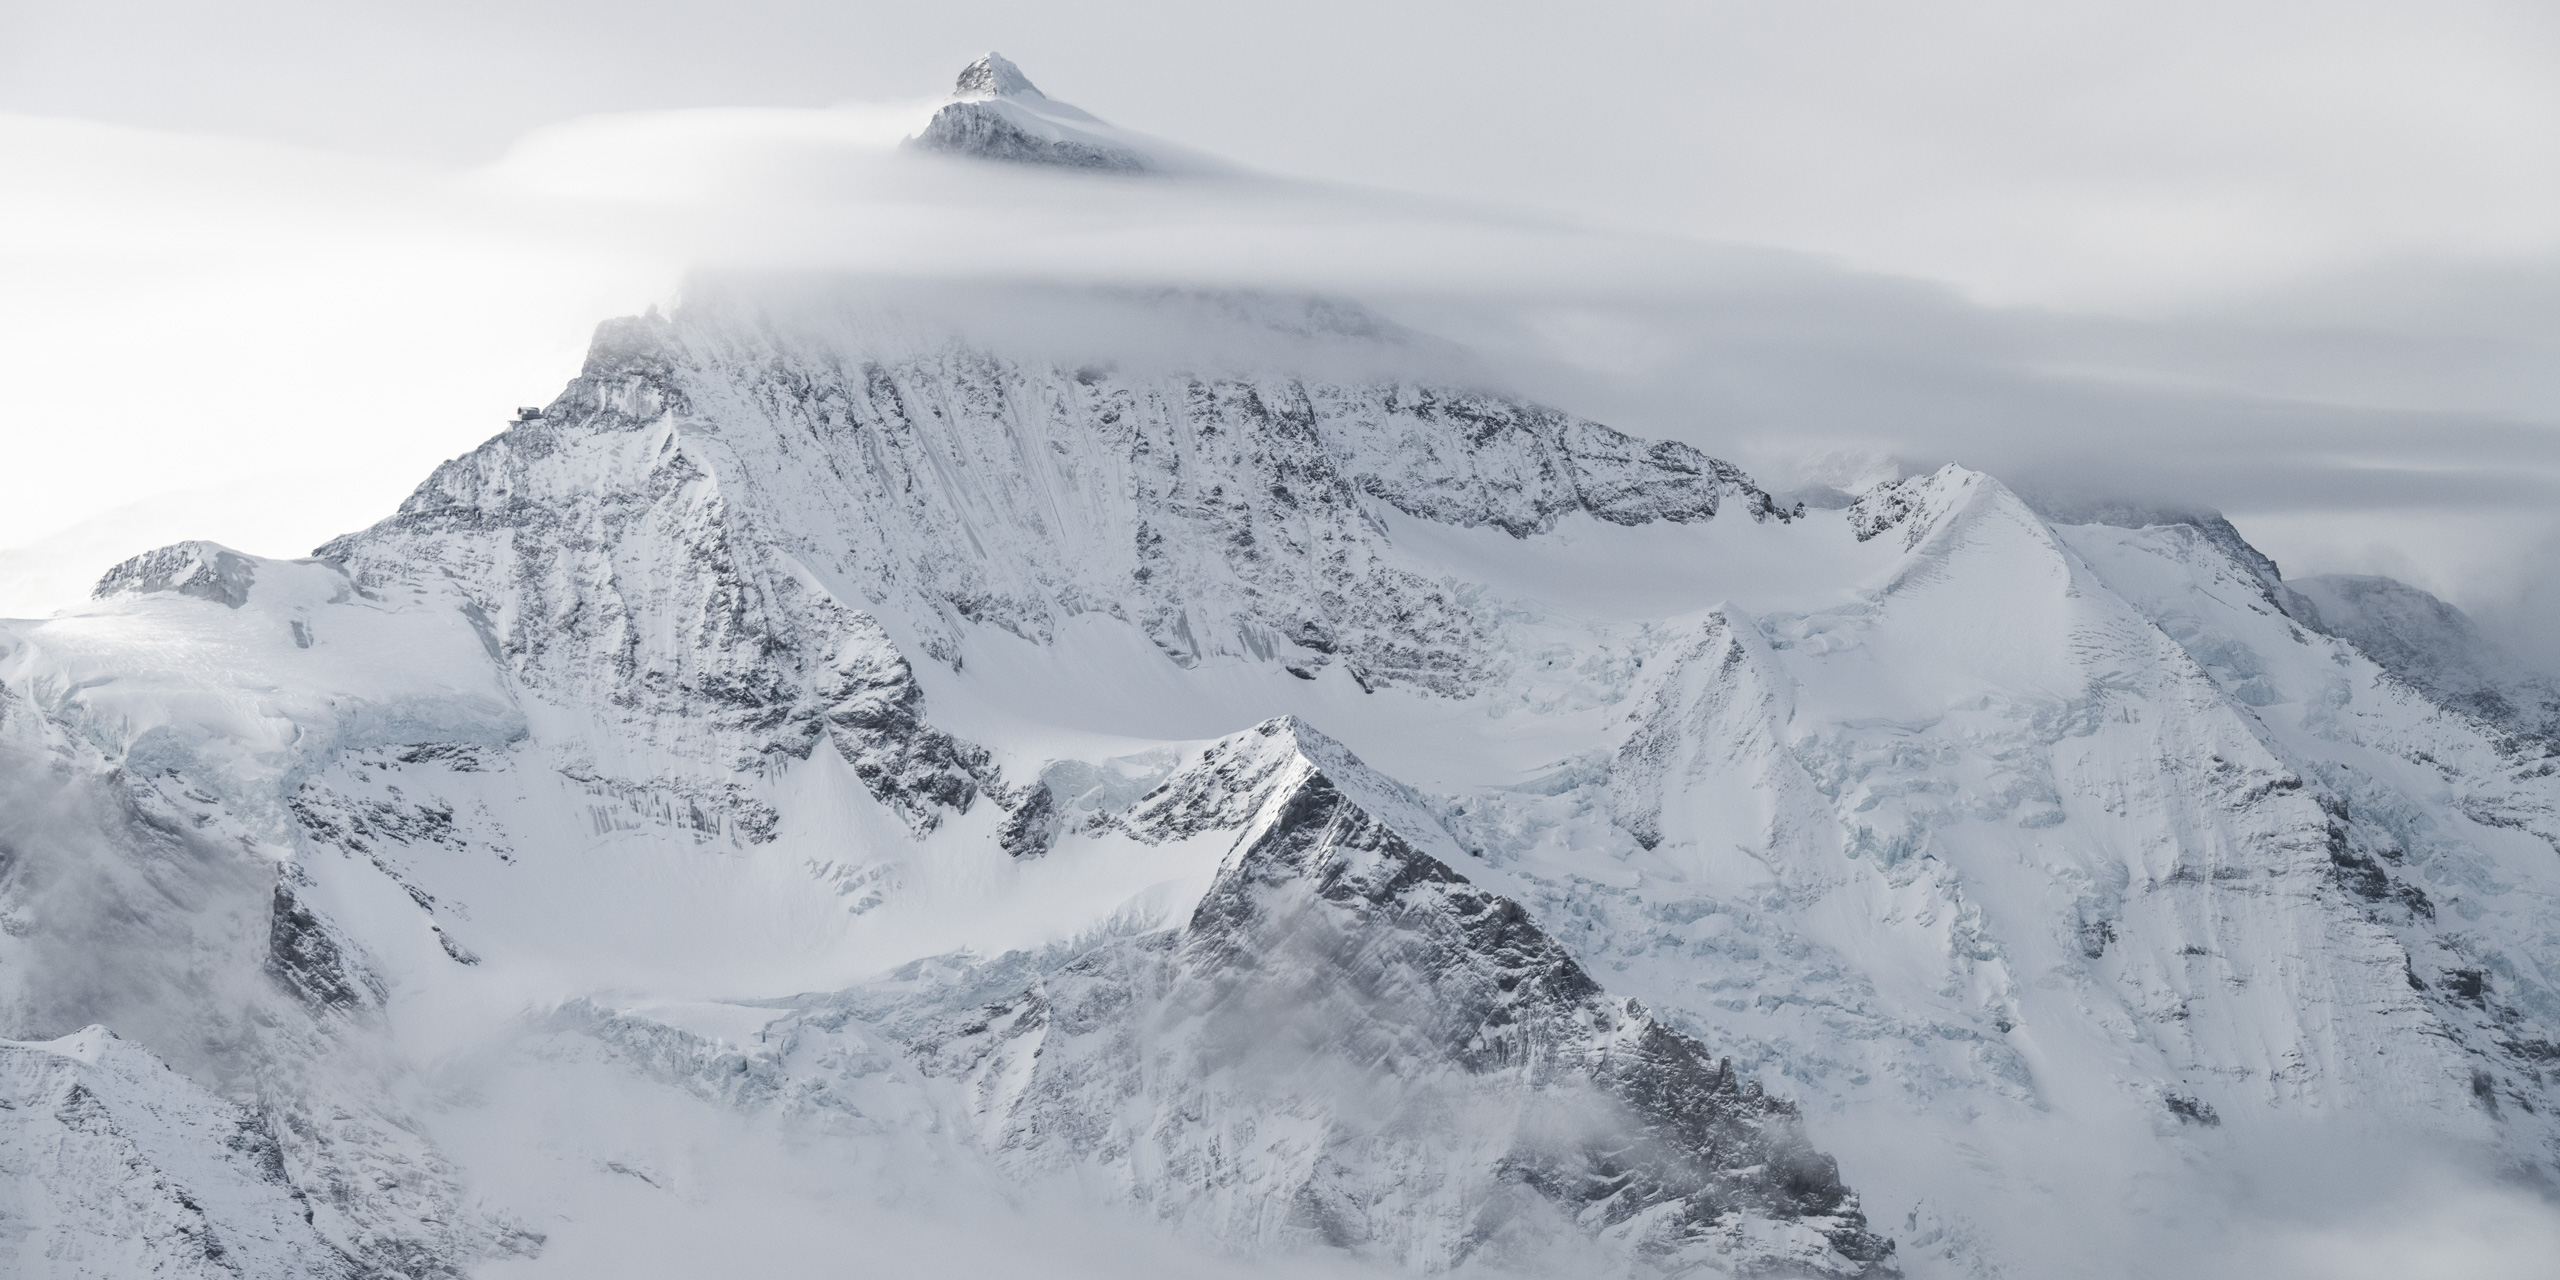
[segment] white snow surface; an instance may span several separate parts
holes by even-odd
[[[186,543],[120,568],[89,607],[0,630],[0,1035],[0,1249],[18,1276],[827,1274],[857,1255],[907,1274],[1664,1274],[1797,1266],[1822,1274],[2015,1277],[2328,1274],[2336,1229],[2426,1216],[2445,1196],[2560,1174],[2560,755],[2386,670],[2194,524],[2061,525],[1960,467],[1879,487],[1846,511],[1783,511],[1729,467],[1489,392],[1378,375],[1404,348],[1345,309],[1252,299],[1217,309],[1246,338],[1179,361],[1063,359],[1050,347],[733,293],[601,331],[586,374],[550,407],[434,475],[396,517],[295,562]],[[1506,1141],[1658,1025],[1794,1104],[1893,1256],[1870,1267],[1802,1218],[1735,1208],[1707,1234],[1664,1235],[1679,1201],[1500,1200]],[[1494,1068],[1420,1038],[1428,987],[1332,978],[1437,933],[1478,891],[1509,902],[1606,994],[1561,1000],[1549,1065]],[[1296,939],[1285,877],[1249,928],[1218,916],[1311,778],[1328,780],[1381,845],[1322,830],[1307,855],[1355,883],[1407,854],[1471,884],[1340,917],[1348,951],[1205,960],[1223,938]],[[1209,991],[1291,991],[1328,1029],[1308,1040],[1219,1039]],[[1306,355],[1307,335],[1362,350],[1360,369]],[[1037,98],[991,63],[990,101]]]
[[[36,1043],[0,1040],[0,1176],[10,1188],[9,1211],[0,1220],[0,1253],[11,1275],[56,1275],[216,1277],[307,1274],[334,1261],[334,1253],[311,1226],[303,1194],[284,1179],[279,1149],[249,1110],[226,1103],[101,1027],[93,1026],[56,1040]]]

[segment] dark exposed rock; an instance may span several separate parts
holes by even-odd
[[[983,787],[996,781],[997,772],[985,750],[927,725],[921,717],[922,693],[907,662],[871,618],[855,614],[847,638],[817,697],[835,748],[877,799],[901,813],[919,832],[932,829],[945,809],[967,811]]]
[[[2081,952],[2086,958],[2095,959],[2102,957],[2108,946],[2117,939],[2114,922],[2103,920],[2094,920],[2081,923],[2078,932]]]
[[[2450,970],[2442,976],[2440,986],[2451,998],[2483,1008],[2488,984],[2485,971],[2472,968]]]
[[[301,901],[290,886],[280,879],[274,890],[269,930],[267,973],[308,1006],[317,1011],[349,1013],[378,1007],[386,993],[379,979],[357,961],[331,927]]]
[[[637,318],[600,327],[585,375],[543,414],[440,470],[389,523],[323,549],[354,567],[439,564],[473,582],[508,663],[611,695],[619,705],[712,717],[747,752],[804,750],[788,731],[845,616],[870,604],[824,605],[745,511],[789,512],[802,537],[845,548],[837,571],[875,602],[899,601],[925,656],[954,663],[962,627],[977,622],[1043,641],[1067,618],[1096,609],[1129,619],[1183,666],[1223,653],[1291,664],[1312,674],[1340,660],[1370,688],[1399,683],[1460,694],[1483,678],[1485,626],[1440,584],[1389,561],[1371,501],[1420,519],[1534,536],[1576,511],[1619,524],[1711,519],[1731,497],[1755,519],[1791,518],[1736,469],[1675,442],[1648,442],[1515,398],[1445,387],[1195,374],[1140,378],[1096,368],[1025,365],[958,344],[912,352],[845,350],[826,315],[713,290],[674,321]],[[1284,299],[1184,298],[1206,327],[1243,327],[1345,344],[1389,341],[1373,317]],[[620,547],[677,549],[672,582],[622,576]],[[687,651],[640,656],[638,636],[673,631],[701,638]],[[670,434],[646,453],[616,441],[643,428]],[[952,487],[953,460],[965,460],[969,482]]]
[[[696,756],[715,773],[763,772],[779,761],[803,758],[825,735],[869,789],[919,831],[932,829],[943,811],[968,808],[996,775],[984,751],[924,724],[920,692],[904,657],[873,617],[816,592],[772,558],[776,549],[755,530],[736,527],[718,476],[693,460],[674,434],[646,457],[632,457],[620,438],[670,424],[689,402],[664,322],[645,317],[600,325],[583,377],[546,411],[437,471],[389,521],[321,549],[360,576],[393,577],[435,564],[467,582],[498,657],[539,697],[621,710],[628,729]],[[771,838],[776,814],[739,788],[698,776],[593,780],[601,788],[666,792],[753,841]],[[682,638],[676,645],[642,646],[642,633]],[[617,455],[637,465],[619,470],[605,458]]]
[[[1906,525],[1919,508],[1921,498],[1915,477],[1878,484],[1858,496],[1847,508],[1849,528],[1857,541],[1868,541],[1889,529]],[[1912,532],[1916,537],[1920,527],[1913,525]]]
[[[43,1275],[257,1276],[286,1280],[351,1280],[375,1274],[312,1227],[310,1202],[292,1183],[287,1157],[259,1115],[206,1091],[145,1051],[96,1026],[49,1043],[0,1042],[0,1150],[10,1151],[9,1257]]]
[[[1054,794],[1046,783],[1034,783],[999,826],[997,838],[1000,847],[1009,855],[1016,858],[1035,857],[1048,851],[1059,832],[1062,817],[1057,808]]]
[[[2183,1123],[2211,1127],[2220,1125],[2220,1119],[2214,1108],[2208,1104],[2192,1097],[2172,1093],[2164,1097],[2164,1104],[2169,1112]]]

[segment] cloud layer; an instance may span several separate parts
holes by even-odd
[[[827,270],[906,279],[1304,290],[1347,296],[1477,352],[1476,373],[1633,431],[1688,439],[1787,484],[1867,478],[1899,466],[1961,461],[2057,496],[2221,506],[2290,568],[2394,572],[2458,600],[2523,640],[2559,605],[2527,550],[2560,540],[2560,257],[2507,259],[2496,269],[2413,259],[2145,314],[1982,303],[1983,289],[1850,269],[1830,258],[1559,214],[1252,173],[1135,179],[990,166],[899,151],[935,100],[819,108],[711,108],[584,117],[527,132],[492,163],[465,169],[25,117],[0,117],[0,155],[29,179],[0,197],[17,289],[0,302],[0,334],[29,370],[0,393],[0,414],[20,428],[0,546],[23,544],[144,495],[280,472],[324,472],[383,512],[435,462],[492,433],[515,404],[542,402],[569,372],[593,320],[672,299],[690,270]],[[314,525],[256,550],[291,553],[339,529]],[[2490,228],[2471,250],[2540,252]]]

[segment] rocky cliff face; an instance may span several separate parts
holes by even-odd
[[[0,1033],[43,1042],[99,1021],[172,1063],[169,1140],[209,1173],[32,1129],[69,1164],[47,1259],[118,1249],[95,1205],[151,1201],[153,1266],[205,1267],[204,1238],[275,1250],[274,1274],[462,1274],[490,1259],[594,1270],[619,1240],[764,1241],[949,1186],[979,1236],[1050,1195],[1193,1259],[1314,1253],[1390,1273],[2113,1275],[2178,1254],[2144,1224],[2193,1222],[2200,1275],[2250,1210],[2210,1174],[2317,1124],[2366,1155],[2437,1143],[2514,1171],[2560,1162],[2549,1070],[2560,1029],[2560,763],[2426,672],[2451,661],[2405,626],[2396,651],[2205,518],[2038,511],[1990,477],[1951,467],[1806,514],[1711,457],[1477,387],[1415,337],[1342,304],[1176,294],[1006,295],[919,311],[837,283],[709,289],[674,315],[612,322],[563,396],[435,473],[392,518],[291,563],[185,543],[117,568],[87,611],[0,630]],[[55,1115],[83,1067],[31,1042],[16,1125]],[[222,1145],[248,1124],[278,1161]]]
[[[1576,513],[1623,525],[1710,520],[1729,503],[1752,522],[1792,518],[1736,469],[1677,442],[1645,442],[1540,405],[1459,388],[1380,381],[1343,383],[1225,368],[1144,376],[1003,356],[954,335],[901,333],[870,348],[866,331],[896,318],[714,301],[675,319],[616,321],[602,330],[585,372],[556,402],[432,477],[390,521],[321,549],[364,581],[435,567],[470,585],[509,664],[567,696],[646,712],[652,740],[710,753],[727,769],[806,753],[844,679],[902,681],[869,613],[888,620],[930,660],[956,665],[967,629],[985,626],[1044,643],[1069,619],[1092,613],[1134,625],[1178,665],[1245,657],[1315,674],[1338,664],[1366,687],[1411,685],[1457,696],[1482,686],[1494,657],[1480,623],[1441,580],[1393,555],[1382,514],[1529,537]],[[1369,317],[1337,307],[1266,301],[1217,322],[1273,338],[1310,326],[1356,340],[1377,330]],[[969,777],[958,757],[929,767]],[[918,780],[955,796],[970,787]]]

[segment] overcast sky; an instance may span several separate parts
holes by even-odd
[[[0,547],[54,540],[56,559],[200,528],[278,554],[379,514],[429,466],[495,431],[512,405],[549,399],[595,319],[661,298],[689,262],[741,251],[921,274],[979,268],[996,240],[1020,270],[1190,274],[1352,291],[1486,347],[1539,390],[1636,429],[1682,435],[1765,467],[1957,459],[2040,484],[2092,479],[2225,507],[2292,569],[2394,570],[2505,620],[2511,636],[2560,617],[2546,567],[2560,545],[2560,7],[2547,3],[1709,3],[887,4],[673,0],[422,4],[89,0],[0,7],[0,270],[0,426],[16,464],[0,486]],[[1160,209],[1093,192],[939,186],[871,164],[971,56],[1001,47],[1050,92],[1120,124],[1319,185],[1186,195]]]

